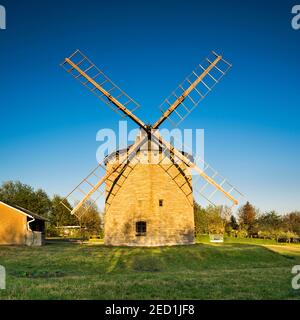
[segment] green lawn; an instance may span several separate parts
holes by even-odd
[[[292,275],[291,270],[293,266],[300,263],[300,246],[292,245],[273,245],[241,244],[228,242],[220,245],[201,243],[197,245],[159,248],[110,248],[95,244],[91,245],[70,244],[62,243],[50,244],[40,248],[16,247],[0,247],[0,265],[6,266],[7,274],[7,290],[0,290],[0,299],[300,299],[300,291],[293,290],[291,286]]]

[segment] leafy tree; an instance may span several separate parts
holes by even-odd
[[[51,201],[46,193],[41,189],[35,190],[30,186],[22,183],[18,181],[17,182],[10,181],[4,182],[0,188],[0,200],[10,205],[16,205],[33,212],[43,216],[47,216],[51,209]]]
[[[284,232],[286,233],[286,237],[287,237],[289,244],[291,241],[291,239],[296,238],[298,238],[298,234],[295,233],[290,231],[286,231],[288,232]]]
[[[223,234],[225,231],[225,222],[221,215],[221,208],[219,207],[208,206],[206,209],[207,218],[208,222],[208,233],[215,234]]]
[[[243,229],[239,229],[236,234],[237,234],[237,237],[240,238],[246,238],[248,237],[248,233],[247,231]]]
[[[265,235],[269,235],[267,237],[278,240],[283,234],[284,230],[283,229],[283,223],[282,218],[279,214],[274,211],[270,211],[265,213],[259,217],[257,221],[259,230]],[[286,235],[283,236],[286,237]]]
[[[240,207],[238,213],[238,219],[240,227],[246,231],[249,236],[253,236],[256,232],[256,221],[257,211],[254,206],[252,206],[248,201],[244,206]]]
[[[274,211],[269,211],[271,212],[267,212],[260,216],[257,221],[258,223],[259,229],[262,231],[266,231],[270,232],[276,230],[282,229],[283,224],[282,223],[282,219],[278,213]]]
[[[231,215],[229,220],[230,221],[226,223],[225,229],[226,233],[230,236],[236,237],[239,226],[236,219],[234,215]]]
[[[266,231],[259,230],[258,233],[259,238],[268,239],[272,239],[272,234],[270,232]]]
[[[55,194],[52,200],[52,205],[50,217],[50,222],[51,226],[56,227],[67,226],[71,226],[78,225],[78,221],[76,217],[75,216],[70,214],[69,210],[60,203],[64,199],[59,196]],[[66,204],[70,207],[72,206],[68,203]]]
[[[238,225],[236,217],[233,215],[231,215],[230,220],[230,225],[233,231],[234,230],[238,230],[239,225]]]
[[[195,231],[196,235],[205,234],[209,233],[208,232],[208,223],[207,216],[205,208],[202,207],[196,203],[194,203],[194,213],[195,227]]]
[[[195,226],[195,230],[197,235],[202,234],[224,234],[226,224],[228,219],[226,210],[225,214],[221,207],[209,206],[205,208],[202,207],[197,204],[194,205]]]
[[[224,229],[224,230],[227,234],[231,234],[232,229],[230,224],[232,213],[232,209],[230,207],[226,206],[223,206],[219,207],[221,217],[223,221]]]
[[[97,207],[94,203],[88,202],[84,208],[83,207],[79,209],[77,216],[81,218],[78,218],[79,224],[81,228],[85,230],[88,235],[98,235],[103,232],[101,231],[103,230],[102,225],[102,220],[100,214]]]
[[[230,207],[226,206],[223,206],[219,208],[221,216],[224,221],[225,225],[226,224],[230,223],[230,221],[232,214],[232,209]]]
[[[283,219],[284,228],[287,232],[288,231],[295,233],[300,237],[300,212],[298,211],[294,211],[284,216]]]

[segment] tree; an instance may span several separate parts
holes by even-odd
[[[240,207],[238,211],[238,219],[240,227],[246,231],[247,231],[248,235],[252,236],[255,234],[256,230],[256,221],[257,211],[248,201],[244,206]]]
[[[286,233],[286,237],[287,237],[289,244],[291,241],[291,239],[298,238],[298,235],[295,233],[290,231],[286,231],[288,232],[284,232]]]
[[[284,230],[283,229],[283,223],[282,218],[279,214],[274,211],[269,211],[271,212],[267,212],[262,215],[257,219],[258,227],[260,231],[260,236],[276,239],[277,242],[279,238],[281,236]]]
[[[218,209],[220,209],[220,214],[223,221],[224,231],[228,234],[230,234],[232,229],[230,225],[231,218],[232,214],[232,209],[230,207],[226,206],[222,206]]]
[[[207,216],[205,208],[202,207],[196,203],[194,203],[194,213],[195,227],[195,231],[196,235],[207,234],[208,232],[208,223]]]
[[[52,200],[52,205],[50,217],[50,225],[54,227],[69,226],[71,226],[78,225],[78,221],[76,217],[75,216],[70,214],[69,210],[60,203],[64,199],[59,196],[55,194]],[[66,204],[70,207],[72,206],[68,203]]]
[[[284,216],[283,219],[284,228],[287,232],[288,231],[295,233],[300,237],[300,212],[298,211],[294,211]]]
[[[224,220],[221,215],[221,208],[219,207],[208,206],[206,209],[208,221],[208,233],[213,234],[224,234],[225,230],[225,224]]]
[[[209,206],[205,208],[202,207],[197,204],[194,204],[195,226],[195,230],[197,235],[204,234],[223,234],[225,230],[225,226],[227,221],[227,212],[228,211],[224,212],[221,207]],[[222,217],[222,211],[225,214]]]
[[[238,225],[236,217],[233,215],[231,215],[230,220],[230,225],[233,230],[238,230],[239,225]]]
[[[222,218],[226,224],[229,223],[230,223],[230,221],[232,214],[232,209],[230,207],[226,206],[223,206],[219,208],[220,212]]]
[[[87,236],[94,235],[98,235],[103,232],[101,231],[103,230],[102,225],[102,220],[99,212],[96,205],[94,204],[95,203],[87,202],[84,208],[82,207],[78,210],[77,214],[79,223],[80,227],[85,230],[87,234]]]
[[[258,221],[259,229],[263,231],[268,231],[277,230],[281,228],[282,228],[283,224],[282,223],[282,219],[278,213],[274,211],[270,211],[263,214],[259,217],[257,221]]]
[[[239,226],[236,219],[234,215],[231,215],[230,218],[229,222],[226,225],[225,230],[228,235],[236,237],[237,235],[237,233]]]
[[[3,202],[13,206],[16,205],[33,212],[43,216],[48,216],[51,209],[51,201],[46,193],[41,189],[35,190],[30,186],[22,183],[18,181],[17,182],[10,181],[4,182],[0,188],[0,201],[4,201]]]

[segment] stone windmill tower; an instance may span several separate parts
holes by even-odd
[[[185,80],[164,102],[161,106],[162,114],[155,124],[147,125],[132,112],[140,106],[116,85],[81,52],[77,50],[62,63],[63,68],[101,100],[115,111],[128,117],[140,127],[140,133],[137,137],[134,144],[123,150],[118,150],[106,158],[104,162],[98,165],[65,199],[62,203],[69,209],[71,213],[81,217],[92,204],[104,198],[105,206],[105,245],[156,246],[194,243],[194,197],[198,194],[212,203],[212,199],[218,195],[229,201],[231,206],[238,204],[237,196],[239,192],[213,169],[200,159],[200,167],[193,156],[177,149],[160,135],[159,129],[166,119],[170,120],[175,126],[182,122],[205,97],[227,72],[231,68],[230,64],[219,55],[214,52],[191,73]],[[192,180],[192,172],[196,174]]]

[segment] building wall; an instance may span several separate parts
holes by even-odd
[[[143,164],[139,163],[132,169],[128,167],[119,180],[115,181],[118,173],[111,177],[112,182],[107,184],[107,195],[111,192],[110,196],[107,199],[105,217],[105,245],[112,245],[153,246],[167,245],[186,244],[194,243],[194,222],[193,199],[190,176],[182,175],[176,166],[169,161],[162,164]],[[146,236],[136,236],[136,221],[146,221],[147,225],[147,231]],[[111,170],[115,162],[111,161],[107,164],[107,170]],[[163,200],[163,207],[159,206],[159,199]],[[115,182],[115,186],[111,189],[113,181]],[[181,165],[181,169],[187,169]]]
[[[20,213],[16,210],[5,205],[0,202],[0,245],[23,245],[26,243],[27,225],[27,216]]]

